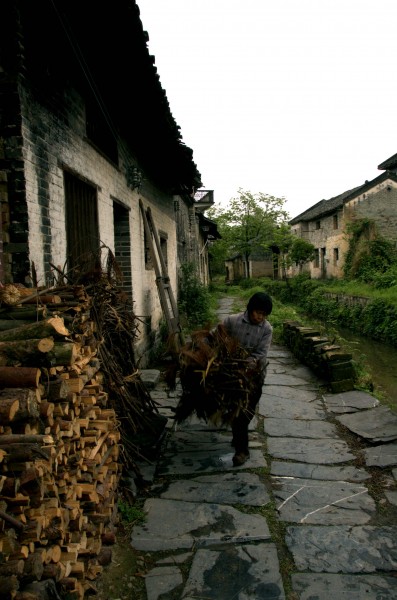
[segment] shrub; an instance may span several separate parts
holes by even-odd
[[[181,266],[181,274],[179,290],[179,296],[178,307],[180,315],[185,317],[188,328],[192,329],[203,326],[212,320],[210,292],[201,282],[198,276],[196,266],[192,263],[186,263]]]
[[[375,288],[380,289],[387,289],[397,285],[397,264],[393,264],[389,269],[384,272],[380,273],[375,272],[372,276],[372,282]]]
[[[132,505],[125,501],[120,499],[117,506],[119,515],[124,523],[130,526],[137,524],[143,524],[146,520],[146,514],[139,505]]]

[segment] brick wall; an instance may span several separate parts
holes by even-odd
[[[176,266],[176,232],[173,197],[160,191],[147,180],[139,192],[127,186],[126,170],[132,159],[126,146],[120,143],[120,165],[114,165],[86,140],[84,129],[84,99],[74,90],[70,91],[54,112],[44,107],[26,86],[21,92],[22,135],[19,140],[19,154],[25,156],[19,170],[14,172],[12,182],[8,181],[8,195],[10,199],[10,243],[7,244],[5,258],[12,257],[12,280],[26,283],[33,262],[36,270],[39,285],[52,285],[53,273],[50,263],[63,269],[67,261],[66,222],[66,212],[63,176],[66,170],[94,187],[97,191],[99,234],[101,243],[119,256],[127,275],[126,285],[132,292],[135,313],[145,323],[150,323],[150,328],[142,325],[137,343],[137,356],[142,355],[142,366],[147,360],[163,316],[157,290],[154,271],[146,271],[144,264],[144,242],[143,225],[139,207],[139,197],[143,199],[145,206],[151,206],[154,222],[167,236],[169,275],[174,291],[177,285]],[[123,219],[115,219],[115,201],[127,211]]]
[[[345,205],[345,219],[361,219],[366,218],[374,221],[380,234],[387,239],[397,241],[397,188],[396,183],[390,180],[383,182],[372,191],[362,194]]]
[[[318,249],[320,258],[318,266],[313,261],[304,266],[303,271],[309,272],[312,278],[343,278],[343,268],[349,245],[346,229],[347,224],[355,220],[364,219],[371,219],[375,224],[378,232],[387,239],[397,241],[397,184],[391,180],[386,180],[368,191],[355,197],[339,209],[332,213],[317,217],[315,220],[294,227],[295,232],[314,245]],[[289,271],[290,275],[299,273],[298,267],[292,267]],[[337,227],[335,227],[335,214],[337,218]]]

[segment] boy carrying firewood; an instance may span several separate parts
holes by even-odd
[[[199,417],[216,425],[223,424],[231,427],[233,435],[232,444],[236,450],[233,459],[234,466],[241,466],[249,458],[248,441],[248,428],[260,398],[266,373],[267,357],[272,338],[272,327],[267,320],[272,311],[272,301],[269,295],[263,292],[258,292],[251,297],[244,312],[226,317],[224,321],[211,331],[198,331],[192,334],[192,340],[180,352],[180,375],[183,393],[176,409],[176,423],[183,421],[193,413]]]
[[[244,464],[249,457],[248,442],[248,430],[249,424],[255,414],[255,410],[260,398],[266,374],[267,356],[272,340],[272,325],[266,320],[272,311],[272,298],[264,292],[257,292],[250,298],[245,311],[226,317],[223,323],[227,333],[233,338],[237,339],[239,343],[248,353],[247,369],[254,381],[250,392],[246,409],[241,411],[231,422],[233,436],[232,443],[235,449],[235,453],[233,457],[233,465],[238,466]]]

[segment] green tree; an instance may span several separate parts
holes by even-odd
[[[284,209],[285,199],[276,197],[263,193],[254,194],[249,191],[245,191],[240,188],[237,197],[231,199],[227,208],[218,208],[214,207],[208,212],[208,216],[217,223],[222,239],[214,243],[212,252],[218,252],[218,261],[222,255],[223,261],[229,257],[237,254],[242,256],[245,267],[246,276],[251,277],[249,262],[250,254],[263,250],[269,250],[274,244],[275,236],[278,228],[287,224],[288,214]],[[218,249],[214,250],[218,244]]]
[[[294,263],[299,266],[299,269],[301,273],[304,264],[310,261],[314,260],[315,254],[315,246],[303,238],[297,238],[296,236],[292,243],[289,253],[289,257],[292,263]]]
[[[297,237],[291,233],[291,229],[288,223],[284,222],[277,227],[274,232],[274,238],[273,249],[277,252],[278,256],[279,268],[281,268],[282,276],[284,280],[287,280],[287,268],[292,264],[289,253],[294,241]]]

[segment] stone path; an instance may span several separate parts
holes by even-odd
[[[232,467],[231,431],[214,429],[194,419],[174,430],[172,417],[179,393],[169,394],[160,381],[151,392],[161,413],[169,418],[167,435],[163,450],[156,465],[141,465],[146,478],[152,480],[151,497],[145,504],[147,519],[144,525],[133,527],[131,542],[135,549],[153,554],[157,566],[146,575],[146,600],[320,600],[397,600],[397,417],[368,394],[357,391],[335,394],[322,393],[321,382],[287,350],[273,345],[269,358],[268,374],[256,416],[250,427],[250,459],[241,467]],[[220,303],[219,320],[230,311],[232,299],[226,298]]]

